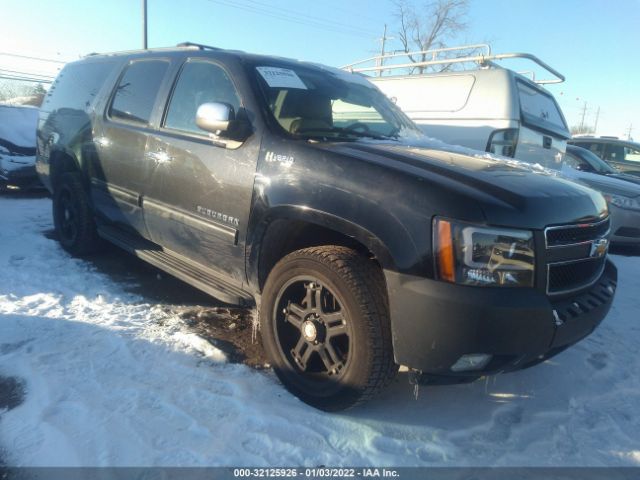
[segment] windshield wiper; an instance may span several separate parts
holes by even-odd
[[[353,129],[341,127],[333,127],[329,128],[314,128],[304,129],[309,132],[307,134],[305,131],[297,132],[298,135],[310,137],[332,138],[321,134],[325,133],[332,133],[344,136],[351,136],[361,138],[369,138],[381,140],[392,139],[397,139],[397,136],[380,134],[369,131],[361,131]],[[317,132],[320,135],[313,135]]]

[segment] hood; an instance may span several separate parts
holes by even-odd
[[[640,196],[640,177],[638,177],[636,182],[630,181],[622,175],[607,175],[581,171],[568,167],[563,167],[562,174],[572,180],[577,181],[604,194],[613,194],[633,198]],[[629,175],[628,177],[634,177]]]
[[[4,147],[11,152],[28,155],[34,155],[36,143],[36,131],[38,120],[38,109],[34,107],[12,106],[0,105],[0,146]]]
[[[613,174],[607,175],[607,177],[633,183],[633,184],[640,185],[640,176],[622,173],[615,173],[617,174]]]
[[[481,206],[486,222],[493,225],[533,229],[542,229],[547,226],[597,220],[607,215],[606,201],[600,194],[591,189],[562,178],[543,168],[510,159],[497,157],[481,152],[459,153],[457,147],[453,147],[452,151],[439,148],[417,147],[396,143],[353,142],[349,143],[319,143],[314,147],[392,168],[420,178],[427,190],[429,183],[456,190],[462,201],[474,202],[469,206]],[[447,211],[437,212],[436,215],[447,215]]]

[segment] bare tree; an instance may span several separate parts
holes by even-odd
[[[39,83],[35,84],[11,80],[0,80],[0,102],[4,102],[28,105],[40,106],[44,97],[46,90],[43,85]]]
[[[595,130],[592,126],[586,125],[575,125],[570,128],[570,131],[572,135],[585,134],[593,134]]]
[[[395,16],[398,22],[398,38],[404,51],[412,62],[417,63],[426,61],[430,59],[429,55],[424,53],[418,54],[411,54],[408,52],[432,50],[445,47],[447,41],[452,39],[468,28],[465,19],[468,9],[468,0],[437,0],[426,2],[418,8],[408,0],[392,0],[396,10]],[[422,73],[428,68],[423,66],[417,66],[410,71]],[[451,65],[442,65],[439,70],[447,70]]]

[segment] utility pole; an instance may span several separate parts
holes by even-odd
[[[580,132],[582,132],[584,128],[584,122],[587,109],[587,103],[585,100],[582,112],[582,114],[580,126]]]
[[[387,37],[387,24],[385,24],[382,38],[380,40],[381,42],[381,46],[380,57],[384,57],[385,53],[385,48],[387,39],[388,40],[393,39],[393,37]],[[379,58],[377,62],[376,61],[377,65],[378,66],[382,67],[384,62],[384,58]],[[383,70],[382,72],[382,69],[378,71],[378,76],[382,76]]]
[[[597,110],[594,127],[593,131],[594,135],[597,131],[597,127],[599,118],[600,110],[600,105]]]
[[[627,132],[627,140],[631,141],[631,133],[633,129],[633,125],[631,123]]]
[[[142,6],[143,28],[143,49],[147,49],[148,48],[147,35],[147,0],[142,0]]]

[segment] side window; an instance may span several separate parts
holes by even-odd
[[[110,74],[114,67],[114,61],[101,61],[70,64],[64,67],[50,88],[43,103],[42,110],[50,112],[59,108],[65,108],[82,111],[88,111],[96,96],[105,82],[105,78]]]
[[[624,161],[625,155],[625,149],[623,145],[611,144],[607,144],[605,147],[603,159],[607,161],[612,161],[617,162]]]
[[[169,66],[169,62],[162,60],[140,60],[132,63],[126,67],[125,72],[118,85],[109,112],[109,116],[114,119],[118,119],[143,124],[148,124],[160,85]]]
[[[205,61],[195,60],[186,62],[182,69],[172,95],[166,117],[164,127],[194,133],[204,134],[205,132],[196,125],[195,120],[198,107],[203,104],[211,102],[226,103],[232,106],[237,115],[241,102],[233,84],[224,70],[218,65]]]
[[[625,161],[636,162],[640,163],[640,150],[629,147],[625,147],[625,155],[624,159]]]
[[[382,126],[382,130],[386,125],[384,120],[381,115],[375,108],[358,105],[341,99],[337,99],[332,102],[332,113],[334,126],[348,129],[352,127],[358,128],[363,127],[367,130],[376,130],[376,126]]]

